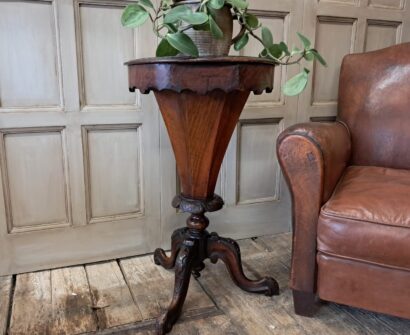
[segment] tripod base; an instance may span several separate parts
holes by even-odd
[[[175,268],[175,283],[173,297],[170,305],[167,311],[157,321],[157,334],[165,334],[171,331],[173,326],[181,314],[182,309],[187,293],[191,276],[191,272],[196,277],[200,277],[200,272],[205,268],[204,260],[209,258],[212,263],[216,263],[219,259],[224,262],[234,283],[239,287],[247,292],[263,294],[270,296],[279,295],[279,286],[275,279],[268,277],[258,280],[250,280],[244,274],[242,265],[239,245],[232,239],[219,237],[216,233],[209,233],[205,230],[201,230],[187,228],[183,228],[175,231],[172,236],[172,248],[170,257],[166,256],[165,251],[161,249],[156,250],[154,256],[155,263],[162,266],[167,269]]]

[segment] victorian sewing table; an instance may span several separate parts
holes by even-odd
[[[269,93],[273,89],[274,64],[270,61],[258,58],[240,57],[194,58],[173,57],[135,60],[127,63],[129,70],[129,86],[131,91],[140,90],[142,94],[154,93],[167,128],[175,155],[178,173],[181,181],[182,192],[174,198],[172,205],[180,211],[190,213],[186,227],[175,231],[172,236],[172,249],[169,257],[162,249],[156,249],[154,257],[155,263],[167,269],[175,268],[175,287],[171,303],[166,313],[157,320],[157,334],[164,334],[170,331],[181,313],[192,273],[197,277],[204,268],[204,260],[208,258],[215,264],[220,258],[226,265],[235,284],[245,291],[270,295],[277,295],[279,290],[276,280],[268,277],[255,281],[247,278],[243,272],[239,246],[233,239],[219,237],[216,233],[208,233],[207,228],[210,222],[204,213],[220,210],[224,204],[222,198],[214,193],[220,167],[233,132],[250,93],[261,94],[265,91]]]

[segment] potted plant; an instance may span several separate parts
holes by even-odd
[[[154,33],[160,40],[156,53],[156,57],[183,56],[197,57],[216,56],[227,56],[232,45],[236,51],[243,49],[252,37],[261,43],[261,50],[259,57],[267,58],[279,65],[287,65],[298,64],[304,59],[308,61],[316,60],[326,67],[326,62],[316,49],[312,48],[310,40],[298,32],[303,48],[294,47],[291,49],[282,41],[278,43],[274,42],[272,32],[260,23],[257,17],[248,11],[248,2],[244,0],[161,0],[156,8],[150,0],[139,0],[134,4],[128,5],[123,12],[122,19],[123,27],[135,28],[148,21],[152,23]],[[287,81],[283,88],[284,94],[290,96],[298,95],[303,91],[308,82],[309,70],[305,67],[299,74]],[[241,26],[239,33],[233,38],[233,25],[234,21]]]

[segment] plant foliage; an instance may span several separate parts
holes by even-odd
[[[302,60],[311,61],[317,61],[325,67],[327,63],[317,50],[313,48],[309,39],[300,33],[298,33],[302,48],[294,46],[291,51],[285,42],[275,42],[273,35],[269,28],[262,25],[258,18],[248,11],[249,3],[245,0],[202,0],[199,7],[195,12],[188,5],[180,5],[174,6],[173,0],[160,0],[159,6],[155,7],[151,0],[138,0],[133,4],[128,5],[123,12],[121,19],[123,26],[131,28],[139,27],[149,20],[152,24],[154,33],[160,40],[156,53],[157,57],[177,56],[179,53],[198,58],[198,48],[185,31],[191,29],[209,31],[215,39],[223,39],[223,32],[214,19],[214,13],[226,6],[231,10],[233,20],[237,21],[240,26],[240,32],[233,39],[234,50],[241,51],[247,44],[251,37],[257,40],[261,45],[260,57],[269,59],[280,65],[286,65],[299,64]],[[285,95],[293,96],[301,93],[307,85],[310,70],[305,69],[289,80],[284,86],[283,91]]]

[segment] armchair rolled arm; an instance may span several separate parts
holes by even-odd
[[[313,123],[301,124],[290,127],[281,134],[278,139],[277,149],[278,159],[292,196],[293,244],[292,256],[291,287],[294,290],[311,293],[315,293],[316,247],[317,223],[321,207],[330,197],[349,161],[351,152],[351,140],[349,131],[346,125],[340,121],[333,123]]]

